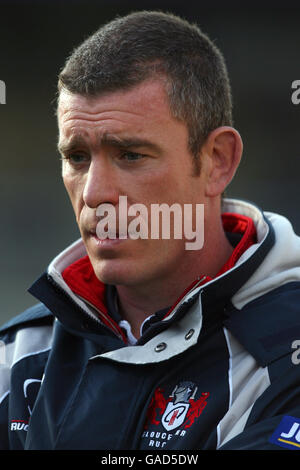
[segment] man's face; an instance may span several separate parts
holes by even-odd
[[[171,226],[171,239],[132,239],[98,240],[96,229],[99,219],[96,215],[96,210],[99,205],[105,203],[113,205],[118,215],[119,196],[127,196],[128,207],[136,203],[142,204],[147,207],[150,215],[151,204],[188,204],[205,203],[203,174],[195,176],[194,165],[188,147],[188,132],[185,124],[172,117],[162,83],[158,81],[147,81],[130,90],[113,92],[90,98],[62,91],[59,102],[58,112],[59,130],[59,145],[63,158],[63,180],[72,203],[81,234],[96,275],[103,282],[118,285],[148,285],[153,281],[158,282],[179,272],[185,267],[188,253],[185,248],[185,239],[173,239]]]

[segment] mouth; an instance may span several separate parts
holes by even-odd
[[[95,229],[94,231],[93,229],[89,231],[89,238],[91,238],[93,243],[98,247],[103,248],[110,248],[125,242],[129,238],[128,235],[119,236],[119,233],[110,233],[108,232],[105,237],[106,238],[99,238]]]

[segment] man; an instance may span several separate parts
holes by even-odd
[[[285,218],[261,211],[250,203],[221,198],[238,166],[242,152],[241,136],[233,127],[229,80],[222,55],[212,42],[196,27],[172,15],[156,12],[138,12],[116,20],[101,28],[73,52],[59,75],[57,110],[63,181],[73,206],[81,238],[56,257],[29,291],[41,302],[2,327],[1,340],[5,342],[6,362],[1,369],[0,396],[1,448],[10,449],[266,449],[300,448],[300,379],[292,345],[299,335],[300,241]],[[161,207],[194,208],[189,222],[203,233],[203,245],[187,249],[187,231],[181,231],[182,236],[162,237],[162,226],[157,237],[151,236],[151,218],[144,223],[144,236],[137,236],[144,219],[139,217],[134,237],[129,229],[136,213],[150,214],[155,203]],[[99,224],[112,208],[117,219],[106,217],[107,233]],[[140,211],[123,213],[123,201]],[[204,215],[199,226],[196,210],[204,206]]]

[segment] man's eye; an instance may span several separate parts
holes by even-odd
[[[123,154],[122,152],[121,159],[124,160],[125,160],[130,162],[142,159],[143,157],[144,159],[144,155],[139,153],[133,152],[124,152]]]
[[[88,157],[84,155],[73,153],[75,154],[70,154],[63,157],[63,159],[68,161],[72,164],[74,165],[84,163],[88,160]]]

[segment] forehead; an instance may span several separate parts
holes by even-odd
[[[78,138],[96,147],[101,145],[107,135],[113,136],[117,139],[138,139],[150,142],[163,148],[187,146],[188,134],[185,123],[173,117],[171,113],[163,80],[148,80],[128,90],[120,90],[91,97],[70,93],[64,90],[60,94],[58,106],[59,148],[67,147]]]
[[[172,118],[166,93],[162,80],[148,80],[128,90],[119,90],[90,97],[71,93],[63,89],[60,94],[58,102],[58,108],[57,112],[59,125],[64,125],[70,120],[86,118],[92,122],[93,120],[109,118],[113,115],[121,120],[130,117],[138,119],[142,116],[148,119],[158,119],[160,116],[166,118]]]

